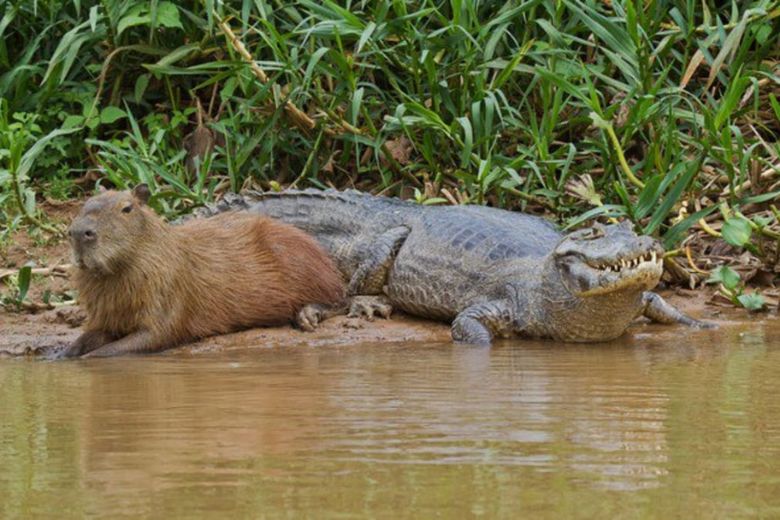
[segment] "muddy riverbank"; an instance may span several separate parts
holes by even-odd
[[[354,345],[363,343],[394,342],[435,342],[448,341],[450,328],[446,325],[398,314],[391,319],[368,321],[356,318],[337,317],[327,321],[316,331],[311,333],[300,331],[288,326],[255,329],[209,338],[174,349],[168,353],[196,354],[221,350],[229,351],[234,349],[305,345],[313,346]],[[36,314],[12,314],[0,312],[0,356],[47,356],[63,348],[79,336],[79,328],[73,326],[79,318],[73,316],[74,309],[59,309]]]
[[[193,355],[206,352],[298,345],[319,346],[339,346],[386,342],[399,343],[449,342],[449,325],[417,318],[396,312],[389,320],[377,319],[373,321],[355,318],[337,317],[327,321],[315,332],[303,332],[288,326],[255,329],[206,339],[174,349],[169,354]],[[83,314],[76,306],[67,306],[35,313],[11,313],[0,310],[0,356],[47,356],[63,348],[78,336]],[[744,311],[708,304],[709,296],[706,292],[678,292],[666,291],[663,296],[692,316],[719,323],[723,327],[740,326],[765,319],[774,319],[772,314],[749,315]],[[673,340],[685,327],[650,324],[640,319],[629,329],[626,336],[652,331]]]

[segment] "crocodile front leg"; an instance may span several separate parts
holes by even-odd
[[[347,291],[349,296],[362,295],[372,295],[381,294],[387,279],[388,272],[402,244],[410,233],[410,229],[404,226],[399,226],[388,230],[377,237],[369,247],[368,253],[351,277]]]
[[[493,337],[499,333],[514,329],[518,327],[517,319],[513,319],[512,307],[508,300],[497,300],[473,305],[460,312],[452,323],[451,332],[453,340],[457,343],[464,343],[480,345],[490,345]]]
[[[642,296],[642,310],[641,315],[655,322],[666,324],[680,323],[695,328],[717,328],[716,324],[701,321],[688,317],[666,301],[658,294],[651,292],[644,292]]]

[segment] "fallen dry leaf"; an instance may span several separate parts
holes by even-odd
[[[409,164],[411,155],[413,148],[411,141],[404,135],[402,135],[397,138],[388,140],[385,143],[386,150],[389,152],[393,160],[402,166]]]

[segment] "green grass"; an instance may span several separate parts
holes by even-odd
[[[660,237],[669,248],[677,247],[700,218],[744,219],[751,232],[726,237],[769,262],[776,249],[779,222],[771,207],[780,192],[780,44],[780,1],[659,0],[654,2],[586,0],[539,1],[263,1],[226,2],[45,1],[9,0],[0,25],[0,184],[0,223],[8,228],[22,224],[45,225],[35,204],[44,195],[75,192],[67,183],[94,171],[103,182],[122,188],[143,181],[154,187],[156,208],[172,216],[212,199],[218,193],[253,185],[272,190],[290,185],[352,187],[436,203],[467,201],[517,209],[543,209],[569,227],[597,218],[628,217],[644,232]],[[225,19],[267,78],[261,82],[219,27]],[[286,103],[301,109],[307,116],[291,115]],[[200,103],[203,127],[195,133]],[[209,152],[195,158],[197,144]]]

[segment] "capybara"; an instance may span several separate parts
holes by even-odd
[[[265,217],[241,212],[229,213],[206,219],[194,219],[180,225],[167,225],[147,204],[150,194],[148,187],[142,183],[131,192],[108,191],[88,199],[68,231],[73,252],[76,286],[88,316],[83,334],[65,351],[64,356],[104,356],[157,351],[199,338],[259,326],[277,325],[291,322],[306,309],[341,305],[344,298],[343,280],[335,265],[315,240],[295,227]]]

